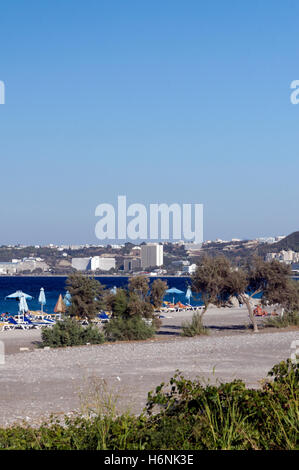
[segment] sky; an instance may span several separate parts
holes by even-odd
[[[148,1],[120,0],[2,0],[0,16],[0,80],[5,83],[5,105],[0,105],[1,215],[0,244],[101,243],[95,236],[95,208],[102,203],[117,204],[117,195],[126,195],[128,203],[204,204],[204,239],[252,238],[265,236],[286,235],[298,229],[299,171],[299,105],[290,104],[291,82],[299,79],[299,47],[298,34],[299,2],[295,0],[225,0],[154,0]]]

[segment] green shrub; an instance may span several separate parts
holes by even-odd
[[[202,322],[202,318],[200,314],[198,313],[194,313],[196,314],[193,314],[191,322],[186,321],[182,323],[182,336],[193,337],[199,335],[207,335],[208,333],[208,329],[203,326]]]
[[[299,326],[299,312],[293,311],[295,312],[287,312],[281,317],[270,318],[266,319],[265,324],[266,327],[284,328],[290,326]]]
[[[104,335],[96,326],[92,325],[85,327],[81,325],[73,319],[69,318],[62,321],[58,321],[53,327],[42,330],[42,346],[59,347],[82,345],[87,343],[96,344],[100,344],[104,342]]]
[[[137,316],[127,318],[125,317],[119,317],[111,319],[110,322],[105,325],[104,330],[105,338],[109,341],[136,340],[143,340],[151,338],[155,335],[155,327],[146,323],[141,317]]]

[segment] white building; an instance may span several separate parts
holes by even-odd
[[[90,262],[91,258],[89,257],[85,257],[87,258],[72,258],[72,267],[77,270],[82,271],[89,270],[90,268]]]
[[[185,275],[186,273],[190,274],[194,274],[195,270],[196,271],[197,266],[196,264],[192,264],[189,266],[184,266],[183,265],[182,270]]]
[[[90,267],[90,269],[93,271],[99,270],[104,271],[108,271],[111,269],[115,269],[116,265],[115,258],[109,257],[105,257],[95,256],[91,258]]]
[[[281,250],[280,252],[276,253],[267,253],[266,256],[266,261],[270,261],[274,259],[279,260],[277,261],[283,262],[288,264],[297,263],[299,262],[299,253],[291,250]]]
[[[77,258],[72,258],[72,267],[77,270],[82,271],[95,271],[99,270],[104,271],[108,271],[113,268],[114,270],[116,266],[115,258],[108,257],[94,256],[95,257]]]
[[[149,243],[145,245],[141,245],[141,267],[144,268],[150,267],[159,266],[163,265],[163,245],[162,245],[155,243]]]

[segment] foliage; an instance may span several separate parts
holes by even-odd
[[[224,306],[232,295],[237,295],[241,291],[245,290],[246,286],[246,280],[242,271],[238,272],[233,269],[229,260],[223,256],[212,258],[205,256],[197,267],[195,272],[192,276],[192,287],[195,292],[201,293],[205,308],[203,314],[211,303],[218,306]]]
[[[202,315],[203,315],[211,303],[224,307],[230,296],[235,296],[241,300],[246,306],[255,332],[258,331],[257,324],[252,307],[251,300],[255,295],[261,294],[262,304],[279,304],[289,309],[299,304],[298,287],[290,279],[290,267],[275,260],[270,262],[266,262],[256,256],[242,268],[234,268],[226,257],[221,256],[216,258],[204,257],[192,277],[192,285],[194,290],[201,293],[205,306]]]
[[[161,307],[163,303],[163,299],[165,295],[165,293],[168,288],[167,282],[160,280],[162,279],[157,279],[152,282],[151,286],[150,297],[151,301],[155,308],[159,308]]]
[[[135,293],[141,300],[145,301],[147,298],[149,294],[149,280],[147,277],[143,276],[135,276],[131,278],[130,278],[128,287],[130,293]]]
[[[69,315],[89,320],[94,318],[98,312],[104,307],[103,296],[103,287],[100,282],[93,278],[88,277],[78,273],[74,273],[69,276],[66,283],[68,291],[71,295],[71,304],[67,310]]]
[[[199,335],[207,335],[208,333],[208,329],[203,326],[202,320],[202,316],[198,313],[194,313],[191,322],[186,321],[182,323],[182,336],[193,337]]]
[[[270,327],[283,328],[290,326],[299,326],[299,312],[297,311],[293,311],[291,312],[286,312],[281,318],[281,316],[273,318],[270,318],[266,319],[265,324],[266,327]]]
[[[36,429],[27,425],[0,429],[0,449],[70,450],[217,450],[298,450],[298,365],[292,364],[290,360],[276,365],[269,373],[270,379],[259,389],[247,389],[242,381],[236,380],[232,382],[215,385],[208,384],[204,386],[199,380],[187,380],[179,372],[172,378],[167,386],[163,383],[148,395],[147,407],[143,414],[136,416],[127,413],[117,417],[115,411],[114,402],[104,389],[103,397],[97,395],[103,390],[99,387],[96,397],[88,397],[87,410],[83,416],[78,415],[74,418],[65,417],[64,422],[60,423],[54,418]]]
[[[42,331],[42,346],[59,347],[83,345],[87,343],[96,344],[100,344],[104,342],[104,335],[95,325],[89,325],[86,327],[82,326],[72,318],[68,318],[63,321],[58,321],[53,327],[44,329]]]
[[[142,318],[138,316],[135,316],[130,318],[118,317],[111,319],[110,322],[105,325],[104,330],[105,337],[108,341],[139,340],[143,340],[154,337],[155,331],[154,326],[146,324]]]

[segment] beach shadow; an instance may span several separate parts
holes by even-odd
[[[181,327],[177,325],[163,325],[159,328],[161,329],[155,333],[158,335],[177,336],[181,336]],[[180,330],[178,331],[170,331],[172,330]]]
[[[245,325],[241,324],[242,325],[205,325],[208,329],[213,330],[226,331],[224,330],[231,331],[245,331],[249,329],[249,327]]]
[[[31,343],[35,348],[39,348],[39,349],[43,347],[43,342],[41,341],[32,341]]]

